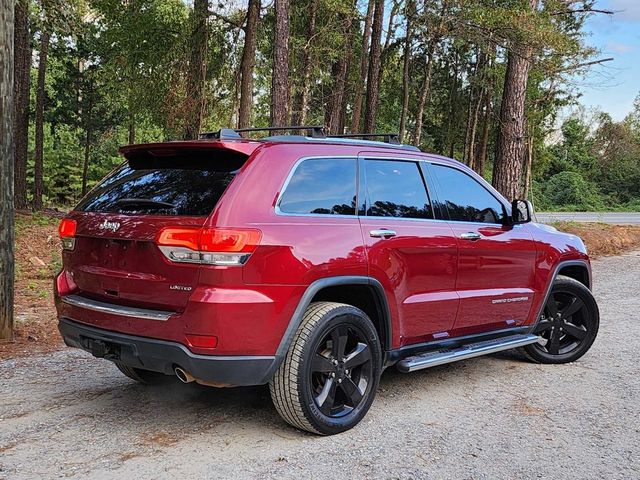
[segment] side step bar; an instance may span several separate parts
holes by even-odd
[[[530,344],[537,342],[540,338],[536,335],[530,334],[517,334],[496,339],[467,344],[456,348],[436,350],[406,358],[397,363],[397,369],[402,372],[406,373],[426,368],[497,352]]]

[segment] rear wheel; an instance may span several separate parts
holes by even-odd
[[[568,277],[558,277],[555,281],[541,315],[533,332],[541,337],[540,342],[525,346],[522,350],[527,357],[535,362],[552,364],[567,363],[577,360],[589,350],[596,338],[599,326],[599,313],[597,305],[590,290],[580,282]]]
[[[288,353],[270,383],[270,392],[277,410],[286,422],[297,428],[324,435],[335,434],[352,428],[364,417],[372,403],[377,389],[381,368],[381,348],[376,330],[364,312],[350,305],[328,302],[317,302],[309,306]]]
[[[126,376],[131,379],[144,384],[160,384],[168,382],[171,378],[171,377],[160,372],[156,372],[137,368],[126,365],[119,362],[114,362],[117,368]]]

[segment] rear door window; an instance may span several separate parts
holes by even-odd
[[[99,184],[86,196],[76,208],[77,211],[139,215],[144,214],[190,216],[208,216],[211,212],[235,176],[236,171],[226,171],[225,167],[214,160],[199,160],[177,159],[171,162],[135,161],[125,163]]]
[[[279,212],[287,214],[356,215],[356,158],[309,158],[301,161],[297,166],[286,186],[278,204]]]
[[[433,213],[423,178],[417,163],[410,161],[382,160],[365,160],[366,182],[369,199],[366,216],[424,219],[433,219]]]

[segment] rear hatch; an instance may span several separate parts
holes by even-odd
[[[173,143],[124,147],[123,152],[127,161],[108,176],[86,196],[68,217],[76,222],[76,237],[74,250],[64,252],[65,270],[71,275],[80,295],[107,303],[180,312],[185,306],[198,281],[199,264],[170,262],[156,245],[157,234],[165,227],[202,227],[250,152],[224,148],[219,143],[207,148],[192,141],[182,145]],[[248,150],[246,143],[238,143],[242,150]]]

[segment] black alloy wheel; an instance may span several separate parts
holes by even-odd
[[[278,412],[286,422],[297,428],[322,435],[329,435],[343,432],[357,425],[366,414],[374,400],[381,372],[382,350],[376,329],[369,318],[362,310],[347,304],[323,301],[312,303],[307,309],[284,359],[269,384],[272,400]]]
[[[524,351],[532,360],[543,363],[564,363],[576,360],[587,352],[595,340],[599,326],[599,314],[596,302],[588,288],[576,280],[565,277],[560,277],[555,281],[538,322],[532,332],[541,337],[541,341],[524,347]]]
[[[372,381],[373,371],[371,348],[364,333],[357,327],[347,324],[339,324],[326,333],[317,346],[310,370],[311,381],[309,383],[315,403],[322,413],[333,418],[344,416],[360,406],[363,400],[364,395]]]

